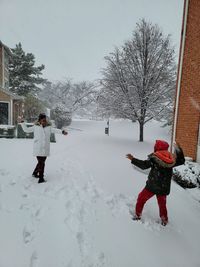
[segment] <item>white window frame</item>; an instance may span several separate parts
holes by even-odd
[[[4,103],[8,104],[8,124],[11,125],[12,123],[12,119],[11,115],[12,117],[11,112],[11,102],[9,101],[0,101],[0,103]]]

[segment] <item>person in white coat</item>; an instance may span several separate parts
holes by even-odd
[[[24,132],[29,133],[34,133],[33,155],[37,157],[38,162],[33,172],[33,177],[38,178],[39,178],[38,183],[42,183],[47,181],[44,180],[44,171],[46,158],[50,155],[50,139],[51,133],[61,133],[65,135],[69,134],[64,130],[63,131],[52,127],[52,125],[48,122],[45,114],[40,114],[38,120],[33,126],[29,127],[28,128],[23,120],[21,123],[21,125]]]

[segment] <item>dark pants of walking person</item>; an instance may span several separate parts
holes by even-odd
[[[35,169],[33,173],[33,177],[34,176],[40,179],[39,181],[44,180],[44,174],[45,162],[47,157],[37,156],[38,163],[37,164]]]
[[[140,192],[140,193],[137,200],[135,212],[138,217],[141,217],[143,209],[143,208],[145,204],[149,199],[155,195],[155,194],[145,188]],[[163,223],[167,223],[168,221],[168,217],[166,203],[167,196],[165,195],[156,195],[159,208],[160,217]]]

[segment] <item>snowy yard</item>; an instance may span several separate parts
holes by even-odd
[[[37,184],[37,180],[31,177],[32,171],[36,162],[32,155],[32,140],[0,139],[0,267],[146,267],[196,267],[200,266],[199,243],[200,204],[187,189],[186,191],[173,182],[171,193],[168,200],[169,223],[165,228],[157,223],[158,215],[158,210],[156,198],[152,198],[145,207],[143,215],[144,222],[133,222],[128,211],[134,208],[137,196],[145,184],[146,176],[133,168],[125,156],[129,152],[136,156],[144,159],[152,150],[155,139],[170,139],[168,128],[161,128],[159,123],[155,122],[147,125],[144,143],[139,143],[137,125],[126,121],[118,122],[111,122],[111,137],[103,135],[106,122],[76,121],[70,126],[81,130],[71,130],[68,137],[56,135],[57,143],[51,145],[51,156],[47,159],[46,170],[46,178],[48,182],[44,184]]]

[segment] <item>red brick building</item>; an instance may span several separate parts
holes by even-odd
[[[184,7],[182,32],[179,59],[179,64],[177,82],[175,109],[173,133],[172,141],[176,140],[180,143],[184,150],[186,156],[191,157],[200,163],[200,133],[199,129],[200,121],[200,0],[185,0]]]

